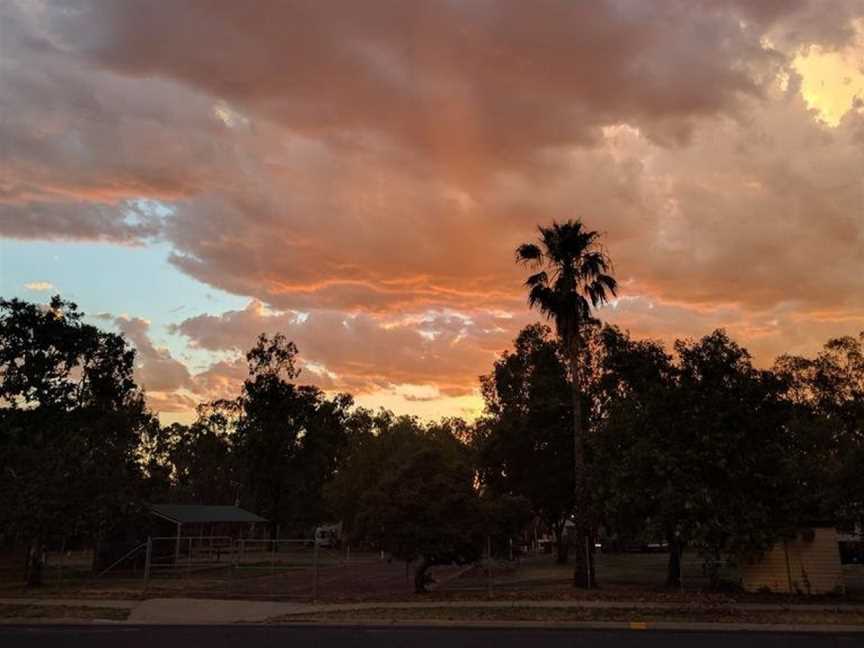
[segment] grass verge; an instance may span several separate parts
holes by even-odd
[[[13,604],[0,604],[0,619],[50,619],[55,618],[91,620],[126,620],[131,610],[122,608],[49,605]]]
[[[864,625],[864,612],[818,611],[757,611],[726,609],[679,609],[553,608],[523,607],[479,608],[466,607],[450,608],[430,608],[401,609],[380,608],[285,615],[268,620],[273,623],[314,622],[362,622],[387,623],[432,621],[437,622],[509,622],[520,621],[558,623],[587,622],[623,622],[628,623],[683,622],[811,625]]]

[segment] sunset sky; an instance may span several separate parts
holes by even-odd
[[[828,338],[864,330],[864,0],[576,0],[150,1],[3,0],[0,14],[0,295],[44,302],[55,292],[78,303],[97,325],[124,333],[138,350],[138,379],[163,421],[188,420],[197,402],[236,394],[246,369],[241,355],[261,332],[283,331],[299,345],[304,380],[330,391],[350,391],[361,404],[429,417],[476,415],[482,408],[477,379],[535,315],[528,310],[513,248],[535,236],[536,224],[577,217],[604,234],[622,294],[599,315],[639,335],[671,340],[724,327],[765,366],[781,352],[811,354]]]

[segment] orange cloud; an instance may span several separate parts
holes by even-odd
[[[203,282],[252,300],[245,310],[178,321],[175,331],[205,350],[246,349],[261,330],[286,330],[300,345],[309,378],[321,386],[406,401],[396,385],[419,385],[430,394],[406,393],[414,406],[473,396],[477,377],[527,320],[521,270],[512,262],[515,245],[533,236],[535,224],[578,216],[604,233],[626,298],[602,314],[637,333],[669,339],[725,326],[765,362],[781,350],[808,352],[826,337],[859,327],[864,309],[864,185],[864,121],[855,78],[845,68],[861,54],[861,3],[853,0],[824,3],[806,0],[637,2],[628,0],[467,3],[385,0],[360,3],[284,2],[212,5],[202,0],[163,4],[80,1],[64,12],[11,3],[0,8],[6,25],[0,68],[0,136],[0,235],[10,238],[96,240],[125,244],[167,243],[172,265]],[[225,359],[195,376],[146,341],[146,330],[131,320],[121,324],[139,347],[143,382],[197,398],[230,393],[242,382],[243,366]],[[816,95],[826,82],[839,103]]]
[[[488,370],[496,356],[509,342],[525,319],[503,318],[492,313],[474,312],[470,317],[454,312],[427,312],[422,318],[405,321],[374,317],[366,314],[348,314],[336,311],[312,311],[299,318],[296,312],[267,314],[259,302],[252,301],[243,311],[230,311],[218,316],[204,315],[184,320],[172,330],[184,335],[197,347],[213,351],[244,351],[251,347],[259,333],[283,332],[299,346],[302,361],[313,365],[304,371],[303,378],[326,389],[368,393],[401,385],[422,385],[439,395],[452,396],[469,394],[477,387],[477,377]]]

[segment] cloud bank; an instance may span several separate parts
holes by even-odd
[[[309,378],[328,388],[399,395],[404,405],[466,397],[521,325],[530,320],[512,250],[534,234],[535,224],[577,216],[604,233],[626,297],[602,314],[636,333],[668,339],[726,326],[767,363],[780,351],[810,352],[827,337],[864,328],[864,107],[856,76],[864,50],[864,3],[848,0],[738,1],[471,2],[382,0],[360,3],[278,2],[237,3],[189,0],[181,2],[11,2],[3,5],[0,68],[0,236],[24,240],[95,241],[124,245],[170,244],[173,266],[207,284],[250,299],[245,309],[178,320],[172,330],[191,346],[214,353],[213,367],[195,376],[179,362],[146,345],[139,320],[118,321],[142,356],[141,378],[155,394],[210,395],[237,383],[239,367],[222,357],[248,347],[260,331],[286,330],[299,344]]]

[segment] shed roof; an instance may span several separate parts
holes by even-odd
[[[267,520],[255,514],[235,506],[207,505],[185,505],[159,504],[150,506],[153,513],[167,519],[184,524],[191,523],[217,523],[226,522],[243,523],[266,522]]]

